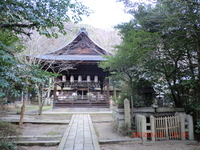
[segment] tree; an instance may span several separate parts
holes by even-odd
[[[135,8],[130,7],[130,13],[135,17],[131,22],[121,25],[121,32],[127,32],[126,37],[124,34],[122,37],[124,42],[128,44],[134,43],[134,41],[126,41],[123,39],[127,39],[132,36],[131,32],[139,33],[138,29],[140,32],[139,36],[146,35],[151,35],[143,38],[148,40],[142,40],[134,45],[133,45],[132,51],[129,51],[131,56],[135,54],[135,49],[141,49],[140,57],[143,59],[138,59],[139,62],[143,64],[147,75],[156,81],[157,79],[157,84],[162,82],[161,86],[167,88],[163,91],[170,91],[169,93],[176,106],[186,108],[186,112],[194,112],[199,109],[200,91],[199,93],[200,83],[200,53],[199,49],[200,39],[200,14],[199,9],[200,3],[196,0],[157,0],[154,5],[145,5],[143,4],[139,5]],[[121,0],[130,6],[129,0]],[[128,26],[130,30],[126,30]],[[142,53],[143,50],[146,53]]]
[[[80,21],[82,15],[87,15],[87,16],[91,13],[89,9],[85,6],[78,2],[76,0],[72,2],[68,0],[61,0],[57,1],[51,0],[28,1],[24,0],[3,0],[1,3],[0,8],[1,18],[0,22],[0,26],[1,30],[9,30],[13,31],[17,34],[21,34],[22,33],[28,35],[26,36],[30,36],[33,29],[37,31],[41,34],[44,34],[48,36],[55,36],[56,38],[57,34],[55,28],[57,28],[59,32],[63,33],[67,33],[64,29],[64,22],[68,22],[72,19],[76,22]]]
[[[107,56],[108,60],[109,61],[102,62],[99,66],[106,70],[108,70],[111,72],[112,76],[115,80],[120,80],[126,83],[128,86],[131,102],[132,113],[133,113],[133,109],[135,100],[134,101],[135,93],[135,89],[133,89],[134,83],[137,79],[141,78],[144,72],[142,64],[137,60],[142,59],[140,53],[142,53],[140,50],[142,49],[136,46],[141,40],[144,37],[138,36],[140,34],[134,31],[138,30],[132,29],[132,22],[126,24],[126,28],[124,23],[122,26],[115,27],[119,29],[120,29],[125,26],[124,30],[121,30],[120,33],[122,35],[122,39],[123,41],[121,45],[116,46],[116,51],[115,55],[111,56]],[[150,35],[142,35],[146,37]],[[138,32],[140,32],[139,29]],[[131,52],[134,51],[134,53]]]
[[[6,101],[8,93],[15,97],[15,98],[21,95],[22,90],[25,92],[27,92],[30,85],[39,82],[43,82],[45,77],[50,76],[43,72],[33,66],[26,65],[14,56],[24,48],[21,43],[19,36],[23,34],[31,37],[32,30],[36,30],[36,31],[49,37],[51,36],[56,37],[58,32],[65,34],[66,32],[64,29],[64,22],[68,22],[72,19],[76,22],[81,20],[81,15],[89,15],[91,12],[87,7],[76,1],[62,0],[57,1],[51,0],[28,1],[24,0],[3,0],[0,5],[0,32],[2,36],[0,38],[0,64],[1,62],[0,71],[1,76],[0,79],[2,81],[0,84],[1,89],[0,92],[0,96],[2,101]],[[23,116],[25,105],[23,105],[21,115],[21,121],[23,120]],[[20,121],[19,126],[23,123]]]
[[[199,48],[199,21],[198,2],[188,0],[182,1],[177,0],[175,1],[167,1],[163,0],[159,1],[158,0],[156,5],[152,6],[139,5],[136,10],[130,12],[134,15],[135,19],[133,20],[133,28],[137,28],[134,25],[137,24],[143,32],[152,34],[152,38],[156,39],[154,43],[155,46],[152,45],[152,41],[143,42],[144,40],[139,44],[142,45],[142,49],[150,51],[154,49],[153,55],[148,55],[148,59],[146,59],[147,65],[150,73],[150,68],[152,69],[151,71],[156,71],[164,75],[168,85],[171,89],[171,93],[179,93],[183,91],[177,91],[178,87],[174,85],[178,85],[181,86],[184,76],[186,79],[186,72],[190,72],[189,76],[193,79],[199,78],[199,72],[198,75],[194,72],[196,69],[195,63],[198,63],[199,59],[196,59],[200,56],[198,54]],[[179,94],[173,96],[174,101],[177,106],[182,106]],[[153,64],[154,68],[147,64]],[[196,58],[194,57],[196,53]],[[143,46],[146,45],[146,47]]]
[[[163,74],[166,80],[168,86],[171,91],[172,97],[174,101],[176,106],[182,107],[186,104],[183,99],[183,95],[188,93],[187,90],[192,89],[198,93],[191,95],[195,100],[198,97],[200,93],[194,89],[199,88],[198,80],[200,80],[199,55],[199,45],[200,41],[199,34],[200,36],[199,28],[199,24],[200,20],[199,15],[198,2],[188,0],[182,1],[177,0],[175,1],[167,1],[163,0],[158,3],[154,8],[147,8],[141,7],[137,14],[135,12],[135,16],[144,30],[150,32],[155,32],[159,34],[160,43],[154,55],[151,60],[155,60],[160,62],[152,69]],[[139,15],[143,13],[143,16]]]

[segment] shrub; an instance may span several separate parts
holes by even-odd
[[[120,127],[120,131],[119,131],[122,135],[127,136],[131,136],[132,135],[132,131],[130,127],[129,129],[129,124],[127,123],[126,123],[122,124],[122,126]]]
[[[196,127],[195,125],[196,129],[195,132],[198,133],[200,133],[200,119],[198,119],[197,122]]]
[[[15,150],[16,148],[16,147],[13,143],[13,139],[8,137],[11,136],[19,136],[21,133],[17,127],[17,126],[14,125],[10,123],[6,122],[4,122],[0,121],[0,138],[1,136],[0,141],[0,149],[3,150]]]
[[[118,108],[124,108],[124,101],[126,98],[129,99],[131,98],[127,96],[127,93],[122,93],[124,92],[120,93],[120,97],[121,98],[117,99],[117,102]]]

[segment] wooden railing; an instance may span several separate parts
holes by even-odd
[[[59,96],[58,99],[58,101],[68,101],[77,100],[81,100],[96,101],[100,101],[105,100],[105,96],[103,95],[94,95],[90,96],[84,95],[62,95],[64,96]]]
[[[79,82],[76,80],[73,82],[68,81],[64,82],[60,82],[60,81],[56,83],[59,84],[64,84],[64,87],[91,87],[95,88],[96,87],[100,87],[100,82],[96,82],[90,81],[92,82],[83,81]]]

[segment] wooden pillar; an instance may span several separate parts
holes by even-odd
[[[107,79],[107,85],[106,83],[107,87],[107,96],[106,94],[107,98],[108,103],[109,102],[110,96],[110,88],[108,87],[110,87],[109,83],[109,79]]]
[[[63,93],[64,83],[62,83],[61,89],[61,93]]]
[[[102,80],[100,83],[101,94],[105,94],[102,92],[104,91],[103,86],[103,85],[104,84]]]
[[[57,94],[56,96],[57,89],[57,85],[58,84],[54,83],[54,88],[53,97],[54,95],[53,99],[54,103],[57,99]]]

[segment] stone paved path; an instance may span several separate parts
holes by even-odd
[[[89,114],[76,114],[78,115],[73,115],[69,124],[65,132],[59,145],[58,150],[100,150],[100,148],[94,128],[92,123],[91,118]]]

